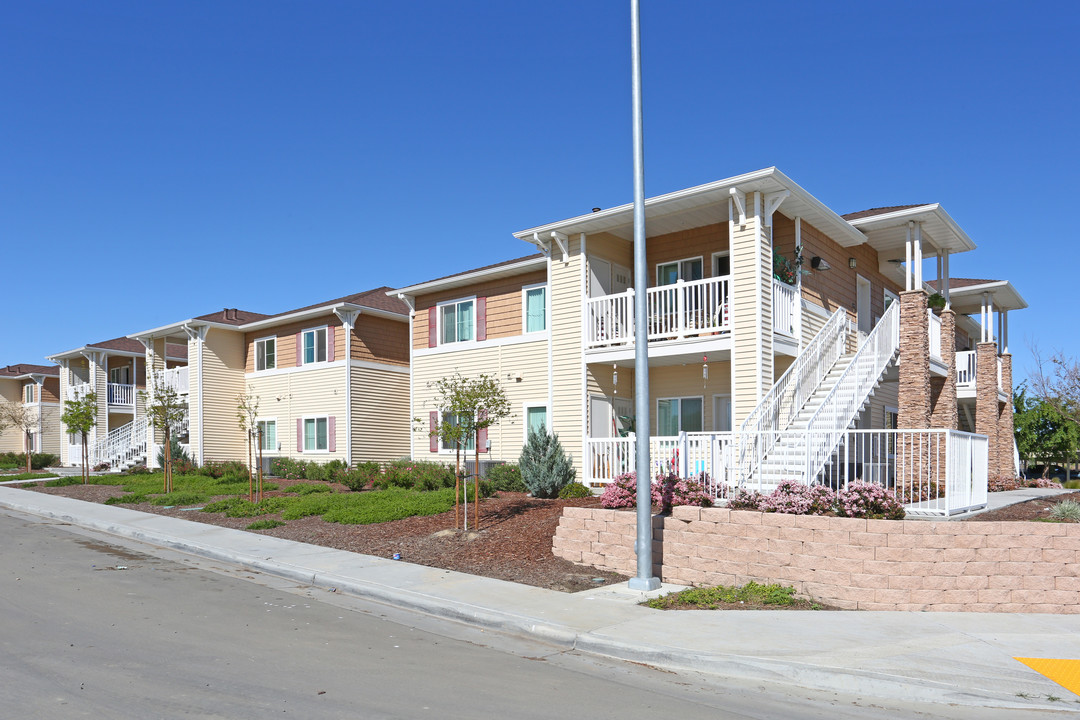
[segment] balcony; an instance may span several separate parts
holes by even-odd
[[[956,355],[956,389],[958,398],[972,398],[976,396],[977,388],[977,351],[958,351]],[[996,356],[996,377],[999,399],[1005,400],[1002,379],[1001,357]]]
[[[85,396],[94,390],[92,383],[77,383],[68,386],[66,392],[66,400],[73,401]]]
[[[173,389],[178,395],[187,395],[189,392],[189,368],[185,366],[162,371],[159,376],[159,383],[161,387]]]
[[[107,390],[108,404],[111,406],[115,405],[122,406],[134,406],[135,394],[135,386],[132,384],[110,383],[107,384]]]

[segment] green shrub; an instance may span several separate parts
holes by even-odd
[[[429,491],[455,486],[454,469],[442,463],[428,461],[394,460],[375,482],[375,486],[381,489],[394,488],[412,489],[414,488]]]
[[[174,463],[173,468],[174,473],[181,473],[185,471],[178,469],[181,463],[185,464],[188,466],[193,466],[192,459],[182,447],[177,437],[171,435],[170,440],[170,456]],[[157,459],[157,463],[159,467],[164,466],[165,460],[165,446],[159,448]]]
[[[1050,513],[1050,518],[1059,522],[1071,522],[1073,523],[1080,522],[1080,503],[1070,500],[1064,500],[1054,505]]]
[[[138,464],[131,467],[127,470],[127,475],[145,475],[153,473],[146,465],[142,464]]]
[[[570,482],[561,489],[558,494],[558,498],[563,499],[570,499],[592,497],[592,492],[584,485],[577,482]]]
[[[498,491],[513,492],[527,492],[527,489],[523,481],[520,469],[518,465],[513,463],[507,463],[494,466],[488,470],[486,479],[493,484],[494,488]]]
[[[26,453],[20,453],[6,452],[0,454],[0,469],[26,468]],[[58,465],[60,460],[58,455],[47,453],[35,453],[31,455],[31,469],[41,469]]]
[[[287,457],[275,458],[271,461],[270,469],[271,475],[287,479],[304,479],[304,470],[303,463]]]
[[[234,481],[244,480],[248,480],[248,467],[244,462],[237,460],[230,460],[226,461],[208,461],[199,469],[199,473],[216,479],[226,479]]]
[[[62,487],[82,484],[82,480],[80,477],[70,476],[65,477],[59,477],[53,480],[50,480],[44,483],[44,487]]]
[[[342,483],[351,490],[358,491],[366,489],[369,484],[371,484],[379,478],[380,474],[380,467],[378,463],[374,462],[360,463],[356,468],[343,470],[337,477],[336,481]]]
[[[325,484],[315,483],[309,484],[298,484],[284,489],[284,492],[299,495],[307,495],[315,493],[328,493],[333,492],[332,488]]]
[[[198,504],[204,500],[204,495],[197,492],[187,492],[177,491],[172,493],[157,496],[150,499],[151,504],[159,506],[181,506]]]
[[[22,473],[7,475],[0,475],[0,481],[29,480],[40,480],[59,477],[56,473],[48,472],[36,472],[26,473]]]
[[[523,448],[518,462],[523,482],[535,498],[555,498],[561,489],[575,479],[576,472],[572,465],[572,459],[566,455],[555,433],[550,434],[542,430],[530,430],[527,443]]]

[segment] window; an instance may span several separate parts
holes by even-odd
[[[526,441],[528,434],[535,432],[549,432],[548,413],[546,405],[539,405],[535,406],[525,406],[525,419]]]
[[[303,430],[304,434],[303,449],[305,452],[312,451],[325,451],[329,449],[328,440],[328,418],[324,417],[318,418],[308,418],[303,420]]]
[[[455,427],[461,424],[462,421],[470,418],[471,416],[467,414],[458,414],[450,412],[443,412],[441,418],[441,422]],[[455,451],[459,444],[440,438],[440,449],[443,451]],[[461,445],[461,449],[472,452],[475,448],[475,437],[471,436]]]
[[[722,253],[717,253],[713,255],[714,269],[714,277],[721,277],[731,275],[730,264],[730,255],[727,251]]]
[[[318,362],[325,362],[327,358],[327,327],[313,329],[302,331],[302,364],[308,364]]]
[[[524,321],[526,333],[537,332],[546,330],[547,301],[546,285],[527,287],[523,289]]]
[[[448,303],[440,305],[438,315],[440,326],[439,334],[440,344],[474,340],[474,326],[475,304],[473,299]]]
[[[109,382],[116,384],[131,384],[131,368],[128,366],[121,366],[123,367],[109,368]]]
[[[685,398],[673,398],[659,399],[657,405],[657,434],[661,436],[674,436],[682,432],[701,432],[703,428],[703,401],[701,397],[689,397]]]
[[[35,392],[34,391],[34,383],[30,383],[24,386],[24,403],[29,404],[34,403]]]
[[[687,281],[700,280],[703,276],[703,263],[700,257],[663,264],[657,266],[657,284],[661,286],[674,284],[679,280]]]
[[[255,340],[255,371],[271,370],[276,368],[276,337],[269,337]]]
[[[892,303],[898,300],[898,296],[894,293],[887,289],[884,289],[884,310],[888,309]]]
[[[276,434],[276,420],[259,420],[257,423],[257,429],[261,438],[260,447],[262,451],[276,452],[278,450]]]

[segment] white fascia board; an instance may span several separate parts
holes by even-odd
[[[401,314],[369,307],[353,303],[333,303],[326,305],[256,321],[231,328],[245,332],[259,330],[281,324],[331,314],[336,310],[356,310],[358,315],[367,314],[403,322],[408,322],[408,316]]]
[[[1004,309],[1013,310],[1024,309],[1030,306],[1009,281],[1003,280],[975,285],[971,285],[958,288],[950,288],[950,298],[962,298],[979,295],[985,292],[995,295],[999,292],[1009,299],[999,302],[995,300],[995,304],[1010,305]]]
[[[195,319],[190,317],[189,319],[152,329],[127,335],[127,338],[141,341],[145,338],[164,338],[173,335],[179,335],[184,333],[184,327],[205,326],[215,328],[235,330],[238,326],[235,325]]]
[[[909,221],[917,221],[929,215],[933,215],[945,226],[955,239],[955,243],[950,243],[949,252],[956,253],[976,250],[976,244],[950,215],[937,203],[933,203],[860,218],[850,221],[851,226],[869,231],[879,228],[899,226]],[[935,238],[940,245],[941,238]]]
[[[400,294],[414,297],[418,295],[444,289],[469,285],[493,276],[498,276],[522,273],[532,270],[547,269],[547,258],[542,256],[513,263],[506,264],[480,270],[468,271],[461,274],[398,289],[387,292],[387,296],[396,297]]]

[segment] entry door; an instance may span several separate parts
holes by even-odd
[[[870,281],[864,278],[861,275],[857,277],[857,300],[856,304],[857,318],[857,327],[861,341],[872,330],[873,322],[871,315],[871,286]]]
[[[589,289],[589,297],[599,297],[613,293],[611,280],[612,272],[610,262],[589,256],[589,276],[590,280]]]
[[[719,432],[727,432],[732,430],[732,410],[731,397],[727,395],[716,395],[714,398],[714,411],[713,430]]]
[[[590,396],[590,425],[589,438],[611,438],[614,434],[613,429],[611,404],[608,398],[601,396]]]

